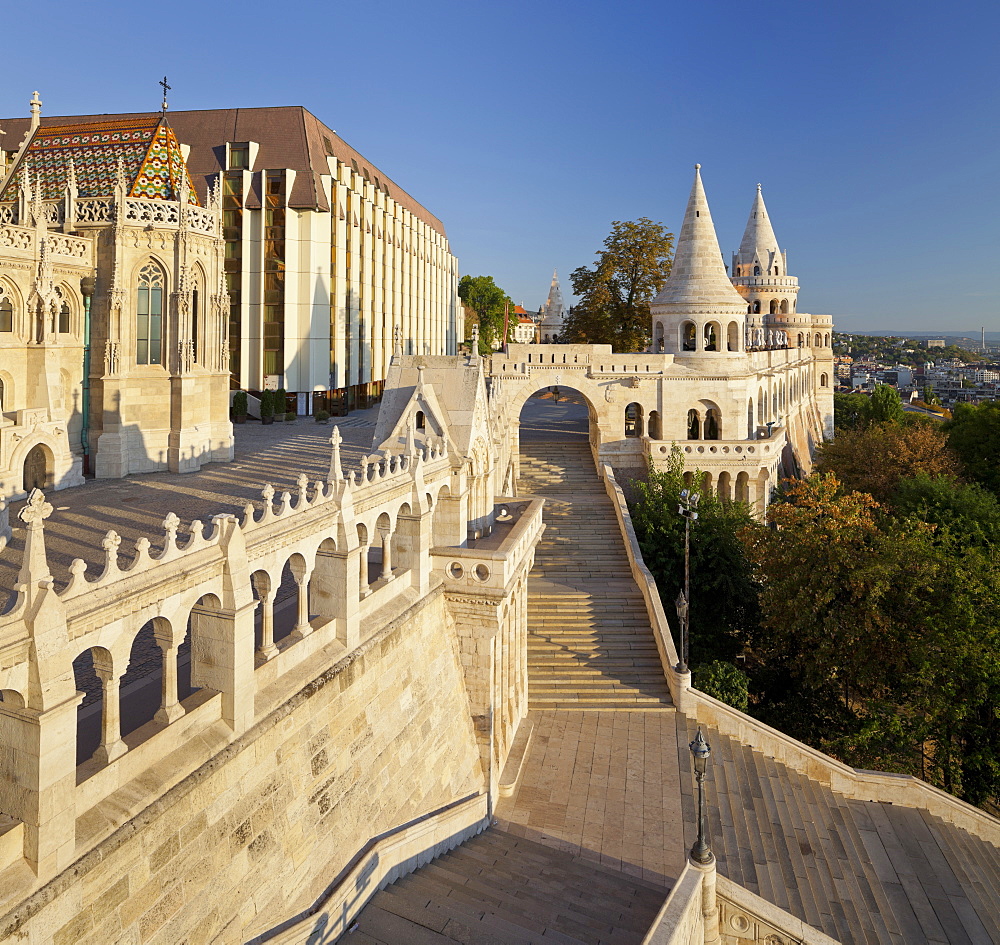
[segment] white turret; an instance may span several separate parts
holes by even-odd
[[[739,250],[732,258],[732,283],[746,301],[751,337],[758,339],[754,346],[767,343],[769,332],[783,331],[787,333],[790,345],[796,346],[801,328],[803,339],[807,339],[809,316],[799,319],[797,309],[798,279],[788,275],[786,254],[779,249],[759,185]]]
[[[743,357],[745,347],[746,303],[730,282],[722,257],[700,175],[700,165],[695,165],[695,178],[677,244],[670,277],[651,305],[653,327],[653,352],[667,352],[685,360]]]
[[[547,299],[540,311],[540,340],[544,343],[555,343],[562,331],[565,312],[563,299],[556,270],[554,270],[549,292]]]

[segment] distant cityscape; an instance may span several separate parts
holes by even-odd
[[[877,384],[888,384],[898,390],[904,403],[919,403],[947,408],[959,402],[978,403],[1000,397],[1000,333],[956,334],[913,333],[906,335],[881,335],[855,332],[851,333],[835,333],[833,346],[838,391],[872,391]]]

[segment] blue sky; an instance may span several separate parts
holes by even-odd
[[[801,279],[800,309],[833,314],[842,329],[1000,330],[996,278],[1000,248],[1000,73],[997,41],[1000,6],[985,2],[763,2],[453,2],[449,0],[214,5],[178,0],[168,6],[113,2],[41,3],[8,14],[4,70],[0,115],[25,115],[31,90],[40,89],[46,115],[151,110],[159,106],[158,78],[169,75],[174,109],[304,104],[443,220],[463,273],[490,274],[516,299],[535,309],[544,299],[553,268],[558,268],[567,296],[569,271],[591,263],[613,221],[648,216],[678,230],[695,163],[699,161],[724,254],[737,247],[759,180],[791,273]]]

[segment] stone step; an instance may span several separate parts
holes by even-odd
[[[562,851],[492,828],[377,893],[360,915],[350,941],[427,945],[467,942],[495,945],[526,943],[542,945],[640,945],[668,890]]]

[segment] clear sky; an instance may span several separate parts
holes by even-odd
[[[149,6],[122,2],[56,3],[40,1],[6,10],[0,115],[26,115],[31,90],[40,89],[44,115],[155,110],[159,105],[159,78],[169,75],[173,109],[300,104],[306,106],[444,221],[463,274],[490,274],[515,299],[534,309],[544,300],[555,267],[569,297],[568,272],[591,263],[613,221],[648,216],[678,230],[696,161],[700,162],[723,253],[736,249],[759,181],[791,273],[801,279],[800,310],[833,314],[840,329],[1000,330],[996,277],[1000,252],[1000,6],[987,0],[932,3],[922,0],[707,2],[396,0],[215,4],[182,0]]]

